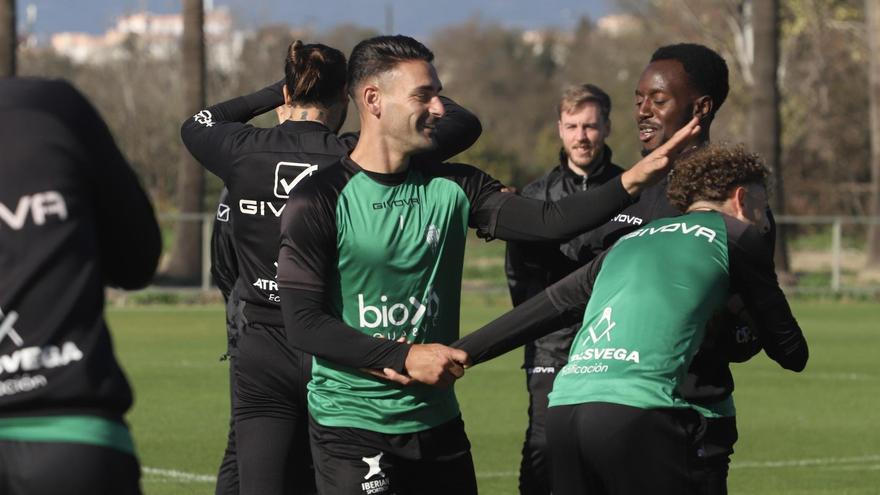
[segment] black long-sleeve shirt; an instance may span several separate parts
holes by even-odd
[[[96,414],[118,418],[131,406],[131,391],[114,357],[110,337],[103,315],[105,285],[134,289],[148,284],[156,268],[161,248],[160,232],[148,198],[96,110],[68,82],[31,79],[0,79],[0,182],[0,384],[0,416],[43,414]]]
[[[223,180],[229,192],[228,201],[238,259],[238,279],[234,288],[245,303],[244,314],[248,320],[279,326],[283,324],[280,309],[280,297],[276,277],[280,220],[288,198],[294,196],[313,173],[337,162],[355,146],[358,134],[337,135],[321,123],[310,121],[287,121],[271,128],[259,128],[245,123],[250,119],[283,104],[282,81],[254,93],[211,106],[185,121],[181,129],[181,136],[188,149],[203,166]],[[446,115],[437,123],[437,148],[422,159],[448,158],[468,148],[479,136],[482,127],[476,117],[450,100],[445,98]]]
[[[589,233],[585,233],[563,244],[549,242],[531,243],[508,242],[505,258],[505,269],[509,291],[513,305],[518,306],[583,265],[576,255],[569,252],[572,247],[579,247]],[[560,152],[559,163],[550,171],[524,187],[520,194],[524,197],[548,201],[557,200],[580,191],[594,189],[620,175],[624,171],[612,162],[612,150],[605,145],[601,160],[593,166],[587,176],[578,175],[571,170],[564,150]],[[577,322],[567,326],[560,326],[558,330],[526,345],[524,355],[524,367],[544,366],[558,368],[566,363],[573,336],[581,325]]]

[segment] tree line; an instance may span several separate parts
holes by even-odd
[[[478,17],[437,31],[423,41],[436,53],[436,65],[446,93],[480,116],[485,131],[479,142],[456,159],[480,166],[510,185],[521,186],[556,163],[559,150],[555,109],[561,89],[568,84],[589,82],[604,88],[612,98],[612,133],[608,140],[618,164],[633,164],[640,156],[634,114],[634,91],[639,75],[657,46],[684,41],[704,44],[723,54],[731,70],[731,91],[713,126],[713,141],[743,143],[763,156],[775,170],[774,211],[792,214],[880,215],[880,7],[872,0],[618,0],[623,13],[614,26],[584,17],[570,30],[550,29],[529,33]],[[247,40],[233,72],[218,71],[204,55],[201,0],[182,1],[186,29],[179,57],[161,61],[148,57],[143,41],[134,36],[127,40],[125,59],[100,65],[76,65],[46,49],[15,49],[14,0],[1,0],[0,7],[0,73],[69,78],[92,99],[151,194],[160,212],[212,211],[220,184],[190,160],[177,137],[180,122],[206,104],[256,90],[281,78],[286,46],[295,39],[329,44],[347,53],[360,39],[381,33],[365,26],[343,25],[320,32],[281,23],[259,27]],[[200,232],[187,232],[182,222],[166,270],[183,272],[196,266]],[[874,228],[869,236],[870,262],[880,265],[880,229]],[[778,265],[787,268],[783,235]],[[272,125],[273,114],[258,120],[258,125]]]

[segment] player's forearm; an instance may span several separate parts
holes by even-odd
[[[756,325],[762,333],[760,337],[767,355],[785,369],[801,372],[806,366],[809,355],[807,343],[800,328],[789,307],[781,290],[777,293],[755,297],[754,293],[744,296],[747,308],[756,321]]]
[[[600,226],[612,218],[630,204],[632,199],[621,183],[621,179],[617,178],[610,181],[600,187],[568,196],[555,202],[548,202],[513,196],[502,204],[498,210],[496,223],[492,236],[499,239],[521,241],[534,241],[549,240],[564,241]]]
[[[287,337],[292,346],[305,352],[329,361],[354,368],[368,368],[377,369],[390,368],[400,373],[404,373],[406,359],[410,345],[389,340],[376,338],[362,333],[330,315],[323,308],[323,294],[314,291],[291,289],[281,289],[282,310]]]
[[[437,121],[435,138],[436,144],[436,149],[415,156],[415,160],[444,161],[466,150],[476,142],[482,132],[482,127],[480,121],[474,114],[447,97],[440,96],[445,109],[445,115]]]
[[[582,320],[584,310],[591,295],[593,284],[604,260],[604,254],[595,260],[565,277],[548,288],[482,328],[461,339],[452,345],[466,351],[474,364],[491,359],[561,328]]]
[[[206,110],[210,112],[213,120],[219,122],[237,122],[244,123],[283,104],[284,100],[282,90],[283,80],[282,80],[252,93],[238,97],[210,106]]]
[[[459,348],[467,352],[473,365],[492,359],[525,344],[550,333],[561,327],[560,320],[561,313],[557,309],[544,291],[481,328],[451,344],[451,347]]]

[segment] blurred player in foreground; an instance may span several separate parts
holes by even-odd
[[[140,471],[132,439],[122,417],[132,404],[132,392],[116,360],[103,314],[105,285],[135,290],[146,285],[154,274],[161,248],[160,235],[150,202],[96,110],[69,84],[60,80],[0,79],[0,147],[4,155],[0,164],[0,400],[0,493],[7,495],[124,495],[140,493]]]

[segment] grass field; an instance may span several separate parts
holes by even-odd
[[[802,375],[784,371],[762,355],[748,363],[735,366],[740,437],[730,476],[731,494],[880,494],[880,431],[876,428],[880,413],[880,324],[880,305],[867,303],[796,302],[793,306],[811,345],[811,361]],[[117,352],[135,388],[136,404],[129,416],[144,470],[143,485],[147,495],[213,494],[213,479],[225,442],[228,417],[227,366],[218,359],[224,350],[223,316],[220,306],[204,307],[152,307],[110,310],[108,315],[116,340]],[[515,494],[518,459],[526,418],[526,397],[519,350],[474,369],[456,386],[473,447],[481,495]],[[505,297],[469,293],[463,298],[462,329],[470,330],[508,308]]]

